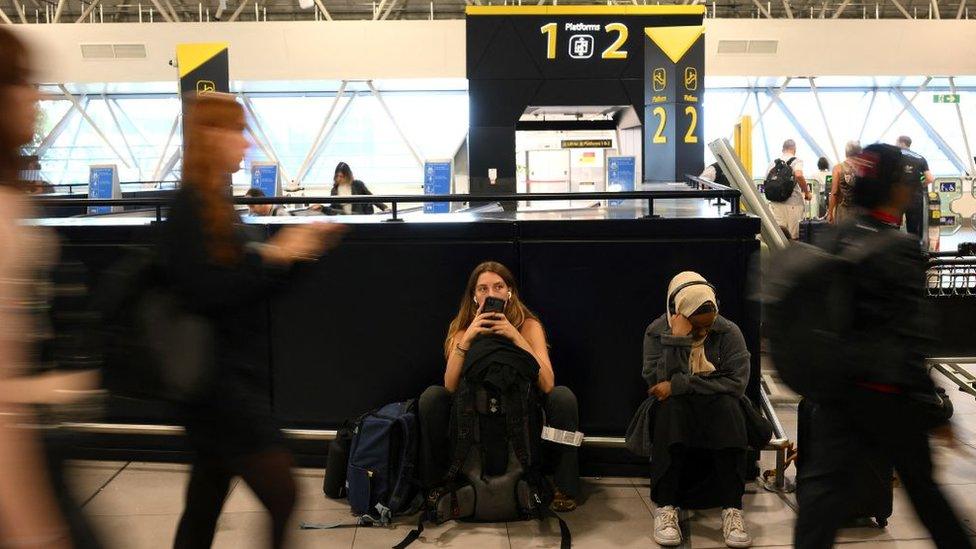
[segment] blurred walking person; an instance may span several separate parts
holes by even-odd
[[[39,94],[30,81],[31,69],[29,53],[23,43],[7,30],[0,28],[0,472],[0,547],[43,547],[47,549],[88,548],[99,547],[77,505],[72,499],[63,478],[63,456],[56,446],[60,441],[57,423],[97,387],[98,377],[94,371],[66,372],[59,367],[52,321],[48,314],[52,298],[51,273],[58,260],[58,240],[53,231],[21,222],[36,215],[27,197],[29,190],[21,176],[27,164],[20,149],[32,140],[35,130]]]
[[[816,397],[817,410],[808,431],[817,435],[800,454],[804,464],[798,470],[798,515],[795,532],[795,547],[802,549],[825,549],[833,546],[836,532],[851,515],[862,493],[858,493],[857,463],[868,460],[891,463],[897,472],[920,519],[940,549],[964,549],[972,546],[970,537],[932,476],[930,434],[956,445],[944,406],[935,395],[935,386],[923,363],[927,337],[924,297],[925,262],[915,240],[898,232],[901,219],[920,184],[913,169],[914,155],[891,145],[873,144],[855,157],[857,174],[853,189],[853,203],[863,212],[839,225],[826,248],[829,253],[861,252],[849,271],[850,301],[843,331],[832,357],[836,365],[821,364],[817,375],[828,388]],[[802,341],[795,352],[804,352]]]
[[[343,230],[341,226],[327,223],[304,223],[283,228],[265,243],[249,241],[231,200],[230,174],[238,170],[249,145],[244,135],[245,117],[242,107],[228,94],[204,94],[186,100],[186,135],[182,187],[174,200],[164,232],[162,257],[175,293],[196,313],[211,321],[215,334],[215,377],[199,399],[181,406],[189,441],[196,453],[175,542],[176,549],[211,547],[218,518],[233,477],[241,476],[272,516],[267,546],[277,548],[284,546],[286,529],[297,495],[291,471],[292,457],[272,416],[267,368],[260,358],[268,351],[260,346],[267,299],[288,280],[296,263],[316,260],[325,250],[336,245]]]

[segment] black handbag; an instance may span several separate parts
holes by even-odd
[[[161,287],[148,289],[138,302],[135,317],[137,333],[142,337],[148,351],[149,366],[158,385],[158,397],[175,402],[192,402],[200,400],[212,388],[216,375],[215,331],[212,322],[206,317],[190,312],[173,292]]]
[[[757,451],[763,451],[772,439],[773,433],[773,428],[771,422],[758,411],[747,397],[741,396],[739,402],[745,419],[747,439],[750,448]]]
[[[323,486],[323,491],[326,496],[333,499],[340,499],[347,496],[347,471],[353,434],[350,424],[347,424],[337,431],[336,438],[329,443]]]
[[[187,403],[201,400],[213,386],[216,376],[215,329],[210,319],[192,312],[166,282],[159,260],[154,250],[136,248],[106,270],[94,297],[94,307],[102,317],[100,335],[105,351],[104,381],[107,388],[117,396]]]

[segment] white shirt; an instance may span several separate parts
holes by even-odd
[[[352,196],[352,192],[351,183],[341,183],[338,185],[337,194],[339,196]],[[342,205],[342,209],[346,215],[352,215],[352,204],[347,203]]]
[[[790,197],[784,204],[804,207],[804,197],[798,181],[794,187],[793,192]],[[791,164],[795,175],[803,172],[803,161],[798,156]],[[793,157],[784,153],[780,158],[785,163]],[[770,172],[775,164],[775,162],[767,167],[767,174]]]

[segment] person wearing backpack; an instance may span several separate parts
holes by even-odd
[[[291,278],[294,264],[312,261],[338,243],[344,227],[327,223],[313,223],[284,227],[265,243],[251,241],[230,201],[230,174],[238,170],[249,143],[243,133],[246,126],[244,111],[233,95],[210,93],[186,98],[184,166],[182,183],[163,228],[160,255],[173,291],[189,309],[209,321],[213,328],[214,376],[198,397],[179,406],[190,447],[195,451],[184,507],[173,546],[177,549],[209,547],[233,477],[241,476],[271,515],[270,531],[263,543],[273,548],[282,548],[297,489],[291,474],[292,459],[271,412],[269,376],[259,357],[268,355],[261,343],[267,312],[267,300]]]
[[[805,201],[812,200],[812,195],[803,174],[803,161],[796,157],[796,143],[791,139],[784,141],[781,157],[775,160],[767,171],[767,175],[764,185],[764,193],[769,202],[771,212],[778,225],[786,229],[793,241],[799,238],[799,227],[803,216]]]
[[[422,395],[419,403],[422,479],[427,486],[435,485],[443,479],[449,467],[450,453],[449,427],[453,394],[459,387],[466,355],[475,341],[486,336],[500,336],[526,352],[538,363],[538,376],[535,383],[541,398],[548,426],[564,431],[575,432],[578,427],[578,406],[576,397],[569,388],[555,385],[555,375],[550,361],[545,333],[540,320],[522,301],[512,272],[502,264],[489,261],[477,266],[468,279],[458,313],[450,325],[444,347],[447,362],[443,386],[431,386]],[[553,473],[556,490],[552,504],[554,511],[570,511],[576,508],[575,498],[579,495],[579,469],[577,447],[554,443],[549,445],[553,461]],[[504,300],[504,312],[500,314],[481,312],[489,297]]]
[[[742,405],[751,406],[744,395],[750,372],[750,355],[740,328],[719,314],[716,290],[698,273],[687,271],[674,276],[668,288],[665,313],[649,325],[645,333],[642,376],[648,385],[648,394],[657,398],[651,409],[651,498],[657,506],[653,537],[660,546],[677,546],[683,542],[678,520],[678,507],[698,509],[722,507],[724,541],[730,547],[749,547],[752,543],[742,512],[742,500],[745,487],[747,452],[750,446],[749,418]],[[752,443],[765,446],[768,440]]]
[[[935,387],[923,362],[930,332],[924,298],[925,262],[915,238],[899,233],[900,222],[918,186],[911,157],[893,145],[873,144],[857,156],[852,202],[865,212],[840,224],[832,238],[823,240],[824,252],[850,258],[841,280],[850,287],[847,301],[836,300],[834,307],[845,314],[834,315],[841,324],[828,359],[808,389],[796,387],[807,399],[814,400],[818,410],[810,419],[809,431],[817,434],[813,449],[801,450],[803,465],[798,472],[798,512],[793,545],[800,549],[825,549],[833,546],[835,536],[864,494],[857,492],[864,480],[851,478],[864,455],[893,465],[920,519],[940,549],[972,547],[972,540],[932,476],[930,433],[953,446],[958,444],[943,411],[928,404],[922,396],[935,394]],[[802,344],[784,343],[777,358],[782,363],[800,363],[802,357],[791,359],[791,352],[806,355],[811,351]],[[832,327],[808,325],[807,330],[825,333]],[[782,375],[797,379],[789,370],[781,370]],[[787,303],[781,306],[787,315],[792,307]],[[770,333],[771,343],[782,337]],[[849,252],[861,250],[856,257]]]
[[[828,223],[841,223],[845,220],[857,215],[857,210],[853,203],[853,186],[855,178],[855,164],[857,155],[861,153],[862,147],[858,141],[849,141],[845,148],[845,160],[833,168],[832,179],[827,217]]]

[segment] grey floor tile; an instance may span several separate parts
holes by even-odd
[[[84,504],[109,482],[114,476],[126,466],[128,462],[70,461],[65,468],[66,479],[76,501],[80,504]]]
[[[624,498],[634,498],[639,497],[639,493],[632,479],[628,477],[586,477],[581,480],[581,493],[578,499],[581,504],[593,501],[600,501],[609,499]]]
[[[177,471],[135,469],[131,470],[127,467],[93,498],[85,508],[86,512],[92,515],[148,515],[179,514],[183,509],[185,487],[188,479],[188,473]]]
[[[131,462],[128,468],[134,471],[151,472],[155,472],[159,471],[164,472],[189,472],[191,468],[190,464],[182,463],[152,462]]]
[[[348,513],[332,510],[320,511],[296,511],[292,518],[292,524],[288,531],[287,545],[290,549],[335,548],[351,548],[356,532],[356,527],[341,528],[326,530],[300,530],[299,526],[301,522],[332,522],[348,518]],[[264,549],[268,546],[270,518],[263,512],[225,513],[219,519],[213,549]]]
[[[179,519],[179,514],[165,514],[161,515],[96,516],[91,517],[93,526],[106,549],[167,549],[172,547],[176,529]]]
[[[976,484],[968,485],[950,485],[943,488],[954,508],[964,525],[976,534]]]
[[[575,511],[564,515],[573,537],[573,547],[579,549],[612,547],[617,549],[654,547],[652,536],[653,518],[642,497],[621,497],[590,501]],[[543,523],[536,521],[508,523],[509,537],[512,549],[537,548],[558,548],[560,540],[558,525],[552,519]]]
[[[348,500],[333,500],[324,496],[322,489],[322,477],[309,475],[296,471],[295,478],[298,495],[295,509],[300,510],[349,510]],[[224,512],[255,512],[264,510],[263,506],[245,482],[239,481],[225,503]]]
[[[871,548],[886,549],[930,549],[936,546],[931,540],[925,539],[915,539],[913,540],[877,541],[842,543],[841,547],[853,549]]]
[[[976,451],[969,447],[964,447],[960,449],[951,449],[940,446],[934,448],[933,453],[934,475],[938,483],[942,485],[951,484],[976,484]]]
[[[754,546],[768,546],[789,545],[792,541],[795,512],[778,494],[762,491],[754,493],[747,493],[743,500],[744,512],[747,528],[754,541]],[[695,548],[712,548],[725,547],[722,529],[721,509],[702,510],[691,512],[689,523],[691,535],[691,546]]]
[[[437,547],[475,548],[482,549],[510,549],[507,524],[501,523],[478,523],[448,522],[438,526],[426,526],[421,538],[415,542],[410,548]],[[393,528],[357,528],[353,545],[354,549],[388,549],[402,540],[414,527],[415,522],[407,520]]]

